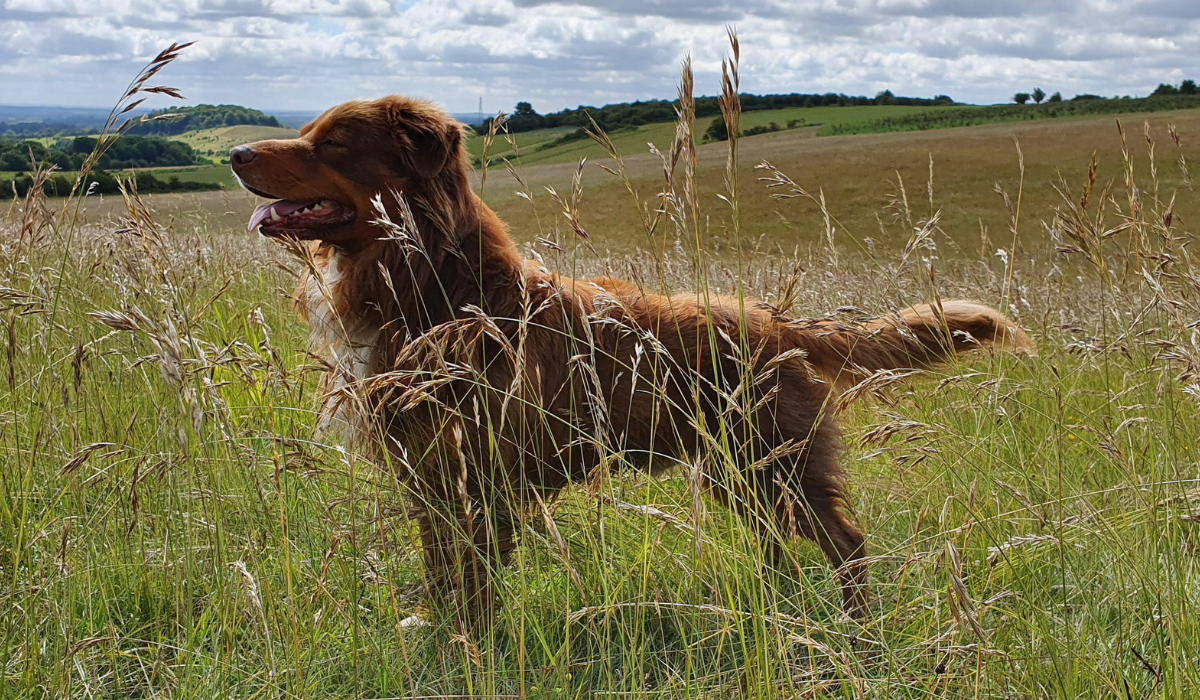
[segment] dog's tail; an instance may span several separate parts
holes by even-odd
[[[831,320],[819,320],[789,324],[794,334],[790,341],[807,352],[807,360],[821,378],[841,386],[856,382],[879,370],[929,368],[947,360],[957,353],[982,348],[1001,349],[1024,355],[1037,355],[1036,345],[1024,330],[990,307],[966,300],[943,301],[939,306],[923,304],[908,308],[898,315],[874,318],[860,325],[850,325]]]

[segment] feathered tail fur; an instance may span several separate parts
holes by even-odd
[[[792,342],[807,352],[809,362],[822,378],[839,385],[855,382],[876,371],[895,369],[925,369],[945,361],[957,353],[984,348],[1000,349],[1024,355],[1037,355],[1036,345],[1024,330],[990,307],[967,300],[948,300],[937,305],[922,304],[908,308],[900,314],[872,319],[861,325],[852,326],[831,320],[815,320],[792,328]]]

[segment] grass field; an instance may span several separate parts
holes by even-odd
[[[928,181],[932,164],[934,201],[941,214],[938,234],[945,254],[974,257],[995,251],[1007,238],[1011,218],[997,185],[1014,201],[1023,184],[1018,159],[1024,162],[1023,208],[1044,217],[1062,200],[1055,189],[1061,176],[1074,183],[1087,176],[1090,154],[1095,151],[1098,161],[1097,177],[1104,181],[1123,180],[1121,138],[1115,118],[1104,116],[916,132],[813,138],[799,129],[741,139],[739,177],[742,182],[740,220],[742,239],[756,248],[790,255],[820,245],[825,237],[824,212],[809,200],[778,201],[756,180],[764,174],[754,167],[765,159],[797,178],[811,193],[825,193],[838,246],[861,255],[874,248],[885,254],[902,248],[909,235],[894,224],[902,219],[897,204],[907,196],[912,206],[929,209]],[[568,193],[578,163],[568,162],[516,167],[522,183],[494,164],[481,187],[486,200],[509,222],[514,235],[525,244],[552,234],[560,208],[544,188]],[[585,229],[595,232],[597,249],[624,256],[648,245],[635,206],[625,185],[599,167],[607,161],[595,158],[583,169],[581,219]],[[1173,163],[1180,155],[1189,162],[1200,159],[1200,141],[1189,136],[1200,133],[1200,111],[1187,111],[1121,118],[1132,157],[1142,169],[1148,169],[1143,128],[1147,126],[1159,149],[1158,178],[1161,192],[1189,191],[1190,183]],[[229,193],[164,194],[147,197],[162,214],[196,220],[217,216],[231,225],[247,220],[257,201],[225,179]],[[698,147],[697,195],[704,202],[715,203],[722,189],[727,144],[717,143]],[[642,202],[651,202],[662,185],[662,161],[645,151],[623,157],[633,187]],[[729,210],[712,206],[705,216],[705,236],[714,248],[726,250],[731,246]],[[111,197],[102,202],[93,198],[85,206],[90,221],[120,212],[121,202]],[[1175,203],[1174,215],[1185,222],[1200,219],[1200,202],[1181,195]],[[205,166],[213,178],[230,178],[227,166]],[[1181,137],[1180,148],[1171,142],[1168,125],[1174,125]]]
[[[741,131],[774,123],[784,129],[791,122],[802,123],[793,137],[832,136],[929,130],[1048,119],[1112,118],[1196,109],[1200,104],[1200,99],[1186,96],[1177,98],[1090,100],[1026,105],[898,106],[894,105],[797,108],[745,112],[742,116]],[[551,142],[574,129],[565,126],[498,137],[491,148],[491,156],[498,159],[518,157],[523,166],[576,161],[585,156],[593,159],[606,156],[605,150],[589,139],[557,144]],[[648,142],[662,146],[672,139],[673,124],[663,123],[624,129],[611,134],[614,145],[622,155],[644,153]],[[472,157],[481,158],[484,138],[476,136],[468,143]],[[701,134],[716,117],[706,117],[698,123]]]
[[[229,189],[236,188],[237,185],[228,164],[213,164],[193,167],[181,168],[171,171],[170,175],[178,175],[182,180],[198,182],[214,182],[222,184]]]
[[[775,122],[782,128],[791,120],[803,120],[807,127],[796,130],[796,136],[807,137],[814,136],[822,125],[861,125],[876,119],[903,117],[931,110],[954,109],[941,107],[874,106],[799,108],[747,112],[742,117],[742,130]],[[501,136],[495,137],[490,155],[497,158],[518,155],[521,164],[527,166],[553,163],[576,162],[585,156],[594,160],[606,156],[605,150],[589,138],[542,150],[538,147],[574,130],[568,126],[513,134],[512,143]],[[645,153],[648,141],[665,148],[673,138],[674,123],[658,123],[612,133],[613,141],[620,153],[627,155]],[[469,151],[474,158],[482,155],[484,138],[475,135],[468,142]],[[714,118],[707,118],[700,121],[701,133]]]
[[[423,612],[418,557],[400,486],[361,457],[313,434],[317,364],[305,352],[306,331],[287,299],[298,263],[243,228],[254,198],[237,192],[147,197],[151,210],[130,216],[116,198],[88,199],[76,224],[33,203],[6,210],[0,232],[0,611],[0,697],[308,697],[1191,698],[1200,686],[1199,444],[1200,272],[1189,248],[1200,212],[1189,174],[1200,117],[1182,111],[1126,124],[1127,159],[1112,118],[826,139],[786,131],[741,141],[733,209],[722,200],[726,143],[699,149],[695,225],[645,231],[625,184],[589,165],[583,178],[580,218],[598,252],[579,245],[544,186],[570,193],[575,157],[519,169],[522,182],[493,167],[481,187],[524,246],[567,274],[611,273],[681,293],[702,284],[775,302],[790,277],[801,291],[786,310],[797,316],[825,315],[851,305],[877,314],[932,297],[970,297],[1001,307],[1030,330],[1042,350],[1036,359],[979,354],[939,371],[884,386],[843,415],[851,492],[873,556],[873,618],[862,624],[843,617],[829,568],[814,546],[796,542],[780,572],[765,564],[751,533],[713,501],[694,504],[684,479],[625,475],[570,492],[553,510],[563,548],[540,521],[525,524],[514,565],[501,579],[502,611],[488,634],[465,634],[446,618],[416,627],[405,621]],[[651,155],[630,155],[625,166],[641,202],[687,201],[678,181],[665,198],[661,164]],[[813,195],[774,200],[754,165],[765,157]],[[536,236],[559,241],[561,254],[535,243]],[[1092,151],[1100,161],[1088,185]]]
[[[745,130],[774,123],[784,129],[789,122],[802,122],[796,128],[745,138],[742,142],[769,156],[779,146],[792,153],[798,141],[806,141],[817,136],[870,135],[898,131],[938,130],[957,126],[959,121],[972,126],[991,124],[1002,127],[1009,122],[1029,120],[1013,118],[1009,104],[993,115],[987,107],[962,106],[953,107],[866,106],[799,108],[748,112],[742,115],[741,128]],[[555,144],[556,140],[577,130],[571,127],[557,127],[509,135],[499,134],[493,140],[489,153],[494,169],[503,169],[506,159],[520,169],[548,165],[574,164],[586,157],[594,162],[608,157],[605,148],[589,138]],[[191,144],[201,155],[213,159],[213,164],[196,167],[161,169],[186,181],[223,184],[228,190],[237,186],[227,165],[219,163],[233,146],[264,139],[295,137],[297,130],[275,127],[241,125],[185,133],[174,138]],[[665,148],[673,138],[674,124],[660,123],[616,131],[611,136],[613,145],[622,156],[635,159],[646,154],[651,143]],[[1149,119],[1159,123],[1167,119],[1177,120],[1191,110],[1180,111],[1143,115],[1137,112],[1096,116],[1065,115],[1057,119],[1069,123],[1111,123],[1115,119]],[[482,157],[485,138],[472,134],[467,145],[471,157],[477,161]],[[701,119],[698,126],[701,133],[714,118]],[[0,172],[0,181],[13,178],[16,173]],[[725,147],[715,143],[709,150],[716,152]]]
[[[895,226],[904,199],[929,214],[930,175],[945,254],[976,256],[981,252],[993,253],[1007,237],[1011,219],[998,185],[1014,202],[1025,178],[1022,202],[1026,210],[1045,216],[1062,200],[1056,189],[1060,176],[1074,183],[1087,176],[1092,151],[1098,158],[1097,177],[1104,181],[1123,180],[1122,134],[1139,167],[1147,170],[1146,133],[1158,143],[1159,192],[1190,191],[1191,183],[1178,168],[1167,166],[1178,158],[1200,160],[1200,142],[1188,134],[1200,134],[1200,110],[1120,117],[1106,116],[996,124],[956,129],[816,138],[800,129],[762,135],[740,140],[740,232],[757,247],[788,254],[823,241],[825,213],[808,199],[780,201],[756,180],[764,174],[754,166],[765,160],[794,175],[813,195],[825,194],[837,244],[860,254],[901,249],[910,234]],[[515,234],[528,240],[552,233],[555,214],[561,210],[544,188],[568,193],[577,163],[569,162],[517,167],[524,184],[515,182],[502,167],[491,166],[484,188],[485,198],[509,221]],[[646,244],[640,217],[625,185],[601,169],[607,158],[592,158],[582,174],[582,224],[599,232],[597,247],[623,253]],[[653,202],[662,184],[662,163],[643,146],[626,152],[623,161],[641,203]],[[726,143],[699,146],[696,183],[701,201],[715,202],[723,190]],[[728,250],[733,223],[727,209],[712,207],[705,216],[705,233],[714,246]],[[1200,207],[1193,198],[1181,196],[1175,203],[1175,215],[1187,221],[1200,219]],[[1182,136],[1179,148],[1170,140],[1170,125]],[[668,148],[668,139],[656,141],[659,148]]]

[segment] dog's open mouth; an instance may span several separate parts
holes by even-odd
[[[248,230],[253,231],[259,228],[264,235],[273,237],[288,236],[298,238],[315,238],[319,230],[353,221],[356,215],[353,209],[328,199],[300,201],[282,200],[259,205],[255,210],[248,224]]]

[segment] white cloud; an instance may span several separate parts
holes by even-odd
[[[115,99],[138,67],[171,41],[198,41],[162,78],[184,91],[190,101],[231,102],[266,108],[318,109],[346,99],[400,91],[430,97],[457,111],[473,111],[480,95],[488,112],[528,99],[540,110],[673,95],[679,61],[689,53],[695,58],[698,91],[713,95],[725,46],[725,25],[736,25],[742,42],[743,88],[752,92],[840,92],[869,95],[886,88],[898,94],[929,96],[944,93],[965,101],[994,102],[1036,85],[1062,93],[1145,94],[1161,81],[1177,82],[1200,62],[1200,4],[1192,0],[1005,0],[713,0],[237,0],[0,0],[0,95],[8,103],[105,105]]]

